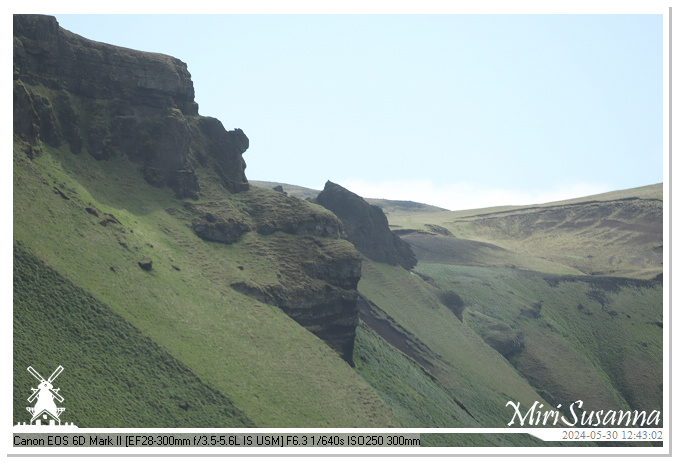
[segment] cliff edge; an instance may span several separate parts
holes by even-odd
[[[41,141],[55,148],[67,143],[72,152],[79,153],[84,149],[97,160],[123,156],[138,164],[148,182],[156,186],[169,186],[179,198],[198,198],[201,191],[198,170],[204,167],[216,172],[224,185],[231,193],[246,190],[248,186],[244,171],[246,166],[242,156],[249,146],[249,140],[242,130],[227,131],[217,119],[199,116],[190,74],[185,63],[167,55],[133,50],[88,40],[61,28],[54,17],[37,15],[14,15],[13,73],[14,133],[36,152]]]

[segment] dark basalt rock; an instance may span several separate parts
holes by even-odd
[[[324,341],[340,355],[346,362],[353,366],[353,351],[356,329],[359,319],[357,302],[358,298],[357,286],[361,273],[361,259],[357,252],[347,246],[333,247],[327,239],[309,237],[302,241],[301,247],[290,251],[299,255],[300,267],[287,267],[285,274],[281,274],[279,283],[264,285],[243,281],[232,284],[232,288],[267,304],[278,306],[291,318]]]
[[[278,306],[290,317],[318,337],[339,354],[341,358],[353,366],[353,351],[356,327],[358,323],[358,315],[357,304],[358,294],[354,291],[343,291],[335,289],[329,292],[323,291],[319,292],[309,289],[304,292],[289,292],[285,286],[280,285],[264,287],[254,286],[245,282],[237,282],[231,285],[236,290],[267,304]]]
[[[347,234],[347,239],[355,245],[356,249],[372,260],[393,265],[400,265],[406,269],[411,269],[417,264],[417,260],[409,245],[398,237],[390,230],[386,216],[380,207],[368,203],[362,198],[339,185],[328,181],[323,190],[317,197],[316,202],[333,212],[342,222]]]
[[[152,269],[152,260],[148,258],[144,258],[138,262],[139,267],[144,270],[147,271],[151,271]]]
[[[92,41],[62,29],[54,17],[38,15],[14,15],[14,74],[30,85],[40,85],[53,90],[62,90],[81,97],[103,100],[119,99],[130,104],[146,107],[149,112],[175,106],[186,114],[197,115],[197,105],[194,101],[194,90],[186,64],[175,58],[163,54],[143,52]]]
[[[228,219],[213,222],[207,221],[201,221],[194,224],[193,227],[195,234],[204,240],[230,244],[237,242],[242,235],[250,230],[249,226],[235,219],[227,218]]]
[[[34,147],[41,141],[57,148],[67,142],[73,154],[84,150],[98,160],[125,157],[138,164],[148,182],[156,186],[169,186],[179,198],[198,198],[201,188],[194,168],[199,165],[212,168],[232,193],[248,189],[243,155],[250,143],[242,130],[227,131],[217,119],[199,116],[190,74],[185,63],[170,56],[133,50],[92,41],[60,28],[55,18],[41,15],[14,15],[14,134]]]

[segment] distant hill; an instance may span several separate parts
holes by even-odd
[[[429,258],[449,263],[491,265],[495,266],[514,265],[522,269],[564,273],[652,278],[663,271],[663,217],[662,184],[655,185],[545,204],[520,207],[500,207],[455,212],[417,213],[394,210],[388,215],[391,227],[422,254],[428,254]]]
[[[364,198],[368,203],[374,205],[379,206],[387,215],[393,212],[415,211],[420,212],[442,212],[447,210],[438,207],[416,202],[410,201]],[[276,187],[281,187],[289,195],[305,199],[315,199],[322,190],[311,189],[294,185],[274,182],[260,181],[249,181],[253,185],[260,187],[272,189]]]
[[[500,353],[554,405],[576,397],[590,404],[640,408],[659,408],[662,396],[662,326],[663,220],[662,183],[650,186],[546,204],[521,207],[502,207],[453,212],[416,213],[409,209],[392,209],[388,215],[390,225],[413,249],[418,259],[416,271],[441,292],[442,300],[471,328]]]
[[[312,189],[294,185],[282,183],[263,181],[253,180],[249,180],[250,184],[259,187],[272,189],[279,186],[282,187],[283,191],[292,196],[304,199],[312,199],[317,197],[321,190]]]

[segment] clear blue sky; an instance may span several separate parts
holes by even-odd
[[[193,79],[200,114],[219,118],[227,129],[242,128],[250,139],[250,148],[245,154],[248,178],[322,188],[328,178],[366,197],[416,200],[453,209],[509,204],[527,204],[568,198],[663,182],[663,20],[661,15],[133,15],[55,15],[62,27],[85,37],[110,44],[171,55],[187,63]]]

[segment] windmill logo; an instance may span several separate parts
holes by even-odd
[[[58,388],[54,388],[53,383],[64,369],[60,364],[46,381],[32,366],[27,367],[28,372],[36,378],[40,382],[36,388],[30,388],[33,392],[27,400],[31,404],[34,400],[36,404],[32,407],[26,407],[26,409],[31,415],[30,426],[74,426],[74,424],[62,424],[60,418],[61,414],[65,411],[65,407],[58,407],[56,401],[63,403],[64,399],[60,393]],[[30,425],[25,423],[20,425]]]

